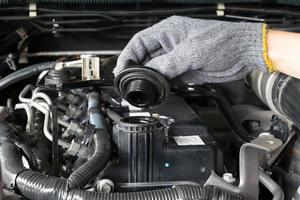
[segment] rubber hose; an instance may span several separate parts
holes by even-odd
[[[45,70],[47,70],[55,67],[55,62],[43,62],[45,63],[40,63],[30,66],[24,68],[12,73],[5,77],[1,79],[0,80],[0,91],[5,89],[11,85],[18,82],[36,75]]]
[[[248,133],[244,128],[239,122],[236,117],[229,103],[226,99],[226,98],[219,94],[218,93],[204,90],[196,93],[180,92],[180,94],[184,97],[192,99],[206,98],[214,101],[223,115],[225,120],[232,131],[233,133],[232,135],[235,143],[238,149],[245,143],[251,141],[251,139]]]
[[[214,100],[217,106],[221,112],[224,117],[223,117],[226,122],[232,131],[232,138],[237,150],[241,148],[242,145],[250,141],[249,136],[246,131],[239,122],[236,118],[230,106],[230,105],[224,97],[220,97],[220,96],[213,92],[208,92],[200,96],[203,98],[206,98]]]
[[[68,195],[68,199],[85,200],[87,199],[92,200],[190,200],[194,199],[201,200],[237,200],[244,199],[240,195],[236,194],[228,193],[215,188],[205,188],[198,186],[187,185],[185,186],[178,186],[170,188],[146,191],[137,192],[119,193],[103,193],[87,192],[80,190],[74,190],[70,191]]]
[[[23,143],[18,140],[19,139],[16,139],[12,140],[13,143],[22,150],[24,156],[29,163],[30,167],[34,170],[38,170],[39,167],[38,162],[36,158],[36,157],[31,149],[27,143]]]
[[[14,144],[10,141],[5,140],[7,141],[2,142],[0,148],[0,157],[2,181],[5,186],[9,188],[14,188],[16,179],[19,173],[27,169],[23,166],[22,160],[22,156],[20,152],[19,154],[19,148]]]
[[[218,200],[227,200],[225,199],[237,200],[244,199],[239,195],[225,192],[215,188],[205,188],[198,186],[180,186],[173,188],[140,192],[126,193],[114,193],[108,194],[100,193],[96,193],[75,189],[69,189],[69,184],[67,180],[63,178],[51,177],[29,169],[25,169],[21,160],[21,154],[16,145],[9,141],[4,141],[0,146],[0,154],[1,170],[3,182],[6,187],[15,188],[25,197],[32,200],[40,200],[49,199],[66,200],[64,199],[73,200],[137,200],[141,199],[150,200],[175,200],[179,199],[186,200],[194,199],[203,200],[207,200],[211,199]]]
[[[69,188],[79,188],[84,186],[88,181],[99,173],[104,169],[110,158],[111,146],[109,135],[108,136],[107,130],[103,129],[98,129],[100,130],[96,130],[94,137],[95,149],[93,156],[80,167],[71,174],[67,180],[69,184]]]
[[[250,141],[250,137],[248,133],[244,128],[239,122],[239,121],[231,108],[231,107],[228,101],[222,95],[218,94],[215,92],[207,92],[203,95],[208,98],[215,100],[218,106],[224,116],[230,127],[240,138],[246,142],[248,142]]]
[[[177,186],[173,188],[162,189],[149,191],[136,192],[122,193],[102,193],[90,192],[76,189],[70,190],[67,189],[67,184],[65,180],[54,177],[48,177],[45,175],[28,170],[28,171],[21,172],[17,179],[17,186],[19,191],[26,197],[33,200],[55,199],[62,200],[66,199],[71,200],[141,200],[139,199],[148,200],[189,200],[193,199],[202,200],[243,200],[242,196],[238,195],[239,194],[228,193],[215,188],[204,188],[200,186]]]
[[[105,119],[102,114],[99,108],[100,106],[100,96],[97,92],[92,92],[87,95],[88,105],[88,116],[90,124],[94,125],[96,130],[95,131],[94,138],[95,148],[93,156],[80,167],[73,172],[68,178],[69,188],[79,188],[84,186],[90,179],[94,177],[98,174],[104,169],[110,158],[111,152],[111,144],[109,136],[108,131],[105,124]]]
[[[28,161],[31,168],[35,170],[39,169],[38,168],[38,163],[36,158],[34,154],[27,143],[21,142],[15,134],[14,136],[14,130],[6,121],[2,121],[1,123],[0,121],[0,135],[1,141],[8,140],[15,144],[16,146],[22,150],[24,156],[27,160]]]

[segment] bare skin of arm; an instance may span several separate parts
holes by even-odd
[[[294,77],[300,79],[300,34],[298,33],[294,33],[274,30],[270,30],[268,34],[268,55],[274,66],[274,70],[281,72]]]

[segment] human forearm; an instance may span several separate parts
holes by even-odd
[[[297,78],[300,78],[300,34],[274,30],[269,30],[268,37],[268,55],[274,66],[274,70],[284,73]]]

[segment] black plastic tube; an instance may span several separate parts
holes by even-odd
[[[23,142],[20,141],[16,135],[14,135],[14,130],[6,121],[2,121],[1,123],[0,121],[0,135],[1,141],[9,140],[10,141],[16,145],[16,146],[22,150],[22,155],[26,158],[29,163],[30,167],[35,170],[39,169],[38,168],[38,163],[36,158],[34,154],[27,143]]]
[[[18,140],[19,139],[15,139],[11,141],[13,142],[13,143],[22,150],[23,153],[22,153],[29,163],[30,167],[34,170],[37,170],[39,168],[38,163],[36,157],[27,143],[23,143]]]
[[[55,67],[55,62],[43,62],[45,63],[40,63],[30,66],[26,67],[15,72],[10,74],[7,76],[1,79],[0,80],[0,91],[5,89],[11,85],[18,82],[23,80],[34,76],[45,70],[51,69]]]
[[[245,143],[251,141],[251,138],[248,133],[240,123],[233,111],[229,103],[226,98],[222,95],[214,91],[210,91],[206,89],[202,88],[195,88],[195,90],[194,91],[182,90],[177,90],[173,91],[181,95],[186,98],[191,99],[206,99],[213,100],[223,115],[225,120],[232,131],[232,137],[237,148],[238,149]]]
[[[16,179],[19,173],[27,169],[23,166],[22,159],[22,155],[20,152],[18,147],[10,141],[6,140],[7,141],[2,142],[0,148],[0,157],[1,167],[2,181],[5,186],[9,188],[14,188],[15,186]]]
[[[95,92],[90,92],[87,97],[88,101],[88,112],[89,120],[91,124],[95,125],[96,130],[95,131],[94,138],[95,149],[92,157],[81,166],[72,173],[67,180],[68,184],[69,184],[69,188],[80,188],[84,186],[91,179],[96,176],[104,169],[108,162],[110,158],[111,152],[111,144],[109,134],[107,129],[105,125],[105,119],[102,114],[99,108],[100,106],[100,98],[99,94]]]
[[[80,167],[70,175],[67,181],[69,184],[69,188],[79,188],[84,186],[90,179],[94,177],[98,174],[104,169],[110,158],[111,152],[111,145],[109,136],[106,130],[96,130],[96,132],[94,136],[95,150],[93,156]]]

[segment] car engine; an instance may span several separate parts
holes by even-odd
[[[128,40],[138,31],[174,14],[213,19],[240,21],[257,21],[261,19],[280,29],[297,31],[300,9],[294,4],[250,1],[246,4],[238,1],[229,4],[195,3],[157,3],[152,5],[142,2],[109,3],[88,1],[61,2],[37,0],[12,3],[0,1],[1,47],[0,82],[0,158],[1,176],[0,199],[23,199],[40,200],[45,199],[96,200],[150,200],[243,199],[247,200],[270,199],[279,200],[300,198],[300,150],[299,129],[300,125],[299,90],[300,80],[278,73],[251,72],[245,79],[226,83],[196,85],[183,83],[178,79],[170,80],[155,70],[131,62],[116,78],[112,73],[117,61],[118,55]],[[219,13],[226,10],[226,16]]]

